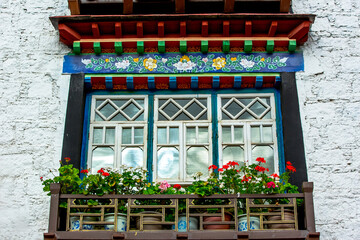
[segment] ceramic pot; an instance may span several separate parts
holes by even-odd
[[[74,216],[70,217],[70,229],[74,231],[79,231],[80,229],[80,217],[78,216]],[[83,223],[82,230],[94,230],[95,226],[96,225],[84,224]],[[84,217],[83,218],[83,222],[88,221],[97,221],[97,217],[92,217],[86,216]]]
[[[268,228],[271,229],[295,229],[295,225],[290,223],[277,223],[275,224],[268,224]],[[287,220],[293,220],[295,219],[294,214],[294,212],[290,211],[285,211],[284,214],[284,219]],[[281,220],[281,215],[278,215],[274,216],[268,216],[268,221],[277,221]],[[280,211],[279,214],[281,214]],[[277,212],[276,210],[275,212]]]
[[[230,229],[230,225],[204,225],[204,229],[209,230]],[[220,222],[222,221],[222,217],[220,216],[211,217],[213,216],[209,217],[204,217],[203,220],[205,222]],[[225,221],[230,221],[232,217],[230,214],[225,213]]]
[[[144,224],[143,226],[143,230],[160,230],[162,229],[162,225],[158,224]],[[144,216],[143,218],[143,222],[161,222],[161,216]],[[137,229],[140,229],[140,218],[141,217],[137,218],[136,223]],[[157,212],[149,211],[144,211],[143,214],[157,214]]]
[[[178,222],[178,232],[186,232],[187,230],[187,225],[186,216],[184,215],[180,216],[179,215]],[[194,217],[189,217],[189,230],[197,230],[199,229],[198,224],[198,219]],[[172,228],[175,229],[175,227]]]
[[[247,215],[245,213],[244,215],[240,215],[238,218],[238,231],[248,231]],[[250,223],[249,230],[261,229],[260,228],[260,217],[250,216]]]
[[[117,232],[125,232],[127,228],[127,215],[125,214],[118,213],[117,216]],[[114,222],[115,219],[114,214],[115,213],[107,213],[109,214],[105,214],[104,219],[107,222]],[[106,230],[114,230],[114,225],[105,225],[104,228]]]

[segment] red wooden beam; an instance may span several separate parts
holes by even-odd
[[[133,12],[133,0],[123,0],[123,13],[126,14],[132,14]]]
[[[269,37],[273,37],[275,36],[278,24],[278,22],[276,21],[272,21],[269,29],[268,35]]]
[[[175,0],[175,12],[178,13],[184,13],[185,11],[185,0]]]
[[[234,6],[235,0],[224,0],[224,12],[228,13],[230,12],[234,12]]]
[[[180,37],[186,37],[186,22],[185,21],[181,21],[180,24]]]
[[[229,37],[230,33],[230,22],[228,21],[223,21],[223,36],[225,37]]]
[[[99,27],[97,23],[92,23],[91,28],[92,26],[92,31],[94,39],[95,38],[100,38],[100,34]]]
[[[74,41],[79,40],[81,39],[81,35],[77,32],[66,25],[64,24],[59,24],[58,26],[59,32],[62,38],[64,38],[69,41],[73,42]]]
[[[142,38],[143,36],[143,23],[141,22],[137,22],[136,26],[137,32],[137,36],[138,38]]]
[[[164,24],[164,22],[158,22],[157,26],[158,28],[158,37],[164,37],[165,33]]]
[[[202,21],[201,34],[202,37],[207,37],[208,35],[208,21]]]
[[[310,23],[309,21],[305,21],[299,25],[288,34],[288,38],[291,39],[295,39],[299,40],[305,36],[309,31],[310,27]]]
[[[245,35],[246,37],[250,37],[252,34],[252,21],[246,21],[245,24]]]
[[[118,23],[115,23],[115,37],[117,38],[121,38],[122,36],[122,24],[120,22],[116,22]]]

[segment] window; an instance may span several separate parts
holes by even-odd
[[[166,180],[173,183],[178,182],[191,182],[194,174],[201,171],[206,176],[209,164],[217,164],[221,166],[229,161],[243,162],[247,161],[252,162],[258,157],[265,157],[270,172],[279,170],[278,163],[278,150],[276,123],[276,107],[274,93],[224,93],[215,91],[210,94],[183,94],[103,95],[92,95],[91,102],[90,127],[88,147],[88,157],[87,166],[95,172],[102,167],[111,167],[120,168],[123,164],[134,167],[143,167],[152,166],[151,170],[153,181]]]

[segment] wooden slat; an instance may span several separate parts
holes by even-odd
[[[117,22],[116,24],[115,22],[115,37],[117,38],[121,38],[122,36],[122,24],[121,22]]]
[[[72,41],[79,40],[81,39],[81,35],[76,31],[64,24],[59,24],[58,26],[59,32],[61,35],[63,37],[68,40]]]
[[[223,21],[223,36],[225,37],[229,37],[230,33],[230,22],[228,21]]]
[[[175,0],[175,12],[178,13],[185,13],[185,0]]]
[[[136,26],[137,32],[137,36],[138,38],[142,38],[143,36],[143,23],[141,22],[137,22]]]
[[[224,0],[224,12],[228,13],[233,12],[234,12],[234,6],[235,0]]]
[[[92,27],[91,25],[92,29],[93,37],[96,38],[100,38],[100,32],[99,27],[97,23],[92,23]]]
[[[126,14],[132,14],[133,12],[133,0],[123,0],[123,13]]]
[[[269,29],[268,36],[271,37],[275,36],[278,24],[278,22],[276,21],[272,21]]]
[[[165,33],[164,22],[158,22],[157,26],[158,28],[158,37],[164,37]]]
[[[186,22],[185,21],[181,21],[180,24],[180,37],[186,37]]]
[[[288,34],[288,38],[291,39],[300,39],[304,37],[309,31],[310,27],[310,22],[303,22],[294,29]]]
[[[202,37],[207,37],[208,35],[208,21],[202,21],[201,34]]]
[[[286,13],[289,12],[290,8],[290,6],[291,0],[280,0],[280,12]]]
[[[245,24],[245,35],[246,37],[250,37],[252,34],[252,21],[246,21]]]
[[[79,15],[80,13],[80,0],[68,0],[68,6],[70,10],[72,16],[73,15]]]

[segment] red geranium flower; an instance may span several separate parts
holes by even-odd
[[[287,161],[286,164],[288,165],[292,165],[290,161]]]
[[[243,182],[247,182],[251,179],[250,175],[249,177],[244,176],[242,180],[240,181]]]
[[[266,169],[264,167],[260,166],[256,166],[255,169],[256,170],[260,172],[264,172]]]
[[[224,164],[223,169],[228,169],[229,167],[229,165],[225,165]]]
[[[275,178],[279,178],[279,175],[275,173],[271,175],[271,176]]]
[[[266,163],[266,160],[263,158],[259,157],[255,160],[262,163]]]
[[[82,172],[80,173],[85,173],[86,174],[90,172],[86,169],[84,169],[80,171]]]
[[[109,176],[110,174],[106,172],[103,172],[102,175],[105,176]]]
[[[98,173],[102,173],[100,174],[104,173],[104,169],[102,167],[101,169],[96,172]]]
[[[66,157],[64,158],[66,162],[70,162],[71,159],[68,157]]]
[[[181,189],[181,185],[179,184],[175,184],[173,187],[176,189],[180,190]]]
[[[218,170],[219,172],[223,172],[225,170],[223,168],[219,168]]]
[[[236,162],[234,161],[229,161],[227,164],[227,165],[232,166],[240,165]]]
[[[291,165],[287,165],[286,168],[286,170],[289,170],[291,172],[296,172],[296,168]]]
[[[43,181],[43,177],[40,177],[40,180]]]
[[[210,165],[208,169],[210,169],[208,170],[215,169],[213,170],[217,169],[217,166],[216,165]]]

